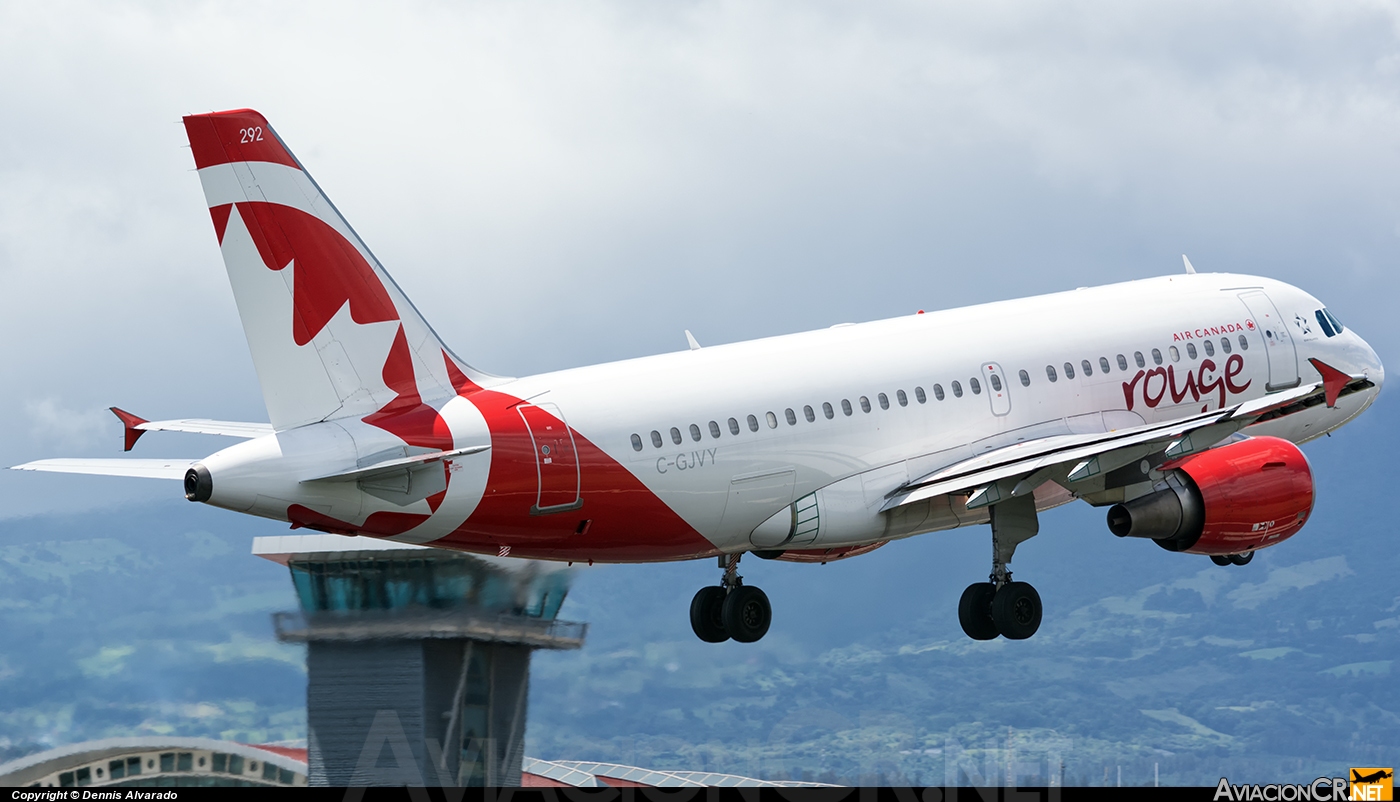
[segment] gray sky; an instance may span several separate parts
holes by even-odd
[[[1178,271],[1185,251],[1199,269],[1263,273],[1310,289],[1391,361],[1398,351],[1396,254],[1400,235],[1400,2],[1086,2],[882,3],[421,3],[358,9],[352,4],[0,3],[0,358],[0,464],[54,456],[119,456],[120,427],[104,408],[116,403],[146,417],[266,418],[179,116],[248,105],[263,112],[445,339],[480,369],[514,375],[684,348],[683,328],[715,343]],[[179,494],[173,483],[0,473],[0,516]],[[228,441],[152,433],[132,456],[204,456]]]

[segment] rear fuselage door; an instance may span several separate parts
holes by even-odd
[[[1007,415],[1010,411],[1009,383],[1005,375],[998,363],[982,362],[981,369],[984,383],[987,387],[989,400],[993,414],[999,416]]]
[[[1251,291],[1240,294],[1263,338],[1266,347],[1269,370],[1269,377],[1265,390],[1271,392],[1295,387],[1300,383],[1295,346],[1289,334],[1288,327],[1271,300],[1263,291]]]
[[[529,509],[532,516],[577,509],[583,505],[580,495],[580,467],[572,434],[558,408],[552,404],[522,404],[517,407],[532,441],[538,476],[538,491],[536,503]]]

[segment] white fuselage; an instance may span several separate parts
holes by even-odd
[[[578,450],[578,502],[531,516],[527,505],[517,505],[520,520],[501,524],[503,512],[486,509],[492,496],[537,481],[542,500],[554,465],[538,454],[538,441],[512,451],[504,441],[511,436],[471,393],[433,401],[459,447],[490,442],[492,450],[453,461],[450,487],[437,506],[383,500],[352,483],[329,486],[300,481],[329,455],[347,465],[402,442],[356,418],[315,424],[232,447],[204,461],[215,472],[216,504],[285,520],[288,501],[354,524],[377,512],[425,515],[410,529],[382,536],[480,551],[513,544],[517,554],[564,559],[677,559],[757,548],[825,548],[866,543],[988,520],[985,511],[970,512],[955,499],[938,499],[914,510],[880,513],[888,493],[910,481],[993,448],[1056,434],[1104,432],[1217,409],[1318,379],[1308,357],[1369,378],[1375,388],[1248,430],[1303,442],[1340,426],[1372,403],[1384,372],[1372,349],[1349,329],[1327,336],[1315,297],[1279,281],[1242,275],[1191,273],[704,348],[514,379],[482,391],[545,408],[567,423]],[[604,459],[627,473],[704,541],[645,546],[652,531],[593,514],[605,509],[625,518],[627,498],[590,483]],[[769,542],[755,529],[790,504],[823,490],[823,523],[795,541]],[[1042,509],[1074,498],[1053,484],[1036,498]],[[595,520],[609,531],[589,535]],[[629,538],[640,548],[615,548]],[[589,443],[602,457],[584,454]]]

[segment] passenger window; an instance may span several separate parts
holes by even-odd
[[[1086,377],[1093,375],[1093,371],[1092,364],[1086,359],[1081,361],[1081,367],[1083,371],[1083,375]]]
[[[751,432],[759,432],[759,424],[757,418],[751,414],[747,416],[747,424]]]
[[[767,424],[770,429],[776,429],[778,425],[778,420],[774,412],[768,411],[765,416]]]
[[[959,382],[955,380],[956,381],[951,382],[951,387],[954,397],[962,397],[963,393],[962,388]]]
[[[932,388],[934,392],[936,399],[941,402],[941,401],[945,400],[945,393],[941,385],[942,384],[935,383]]]
[[[1151,352],[1154,364],[1159,365],[1163,364],[1163,358],[1161,353],[1159,349],[1153,348]]]
[[[994,391],[999,392],[1002,390],[1002,383],[998,375],[992,374],[989,379]]]
[[[698,442],[702,440],[702,434],[699,426],[695,424],[691,424],[689,427],[689,431],[693,441]]]
[[[732,417],[728,419],[727,423],[732,435],[736,435],[740,434],[740,426],[738,422],[735,418]]]
[[[1248,341],[1242,333],[1238,338],[1239,343],[1241,351],[1248,350],[1249,345]]]
[[[822,407],[824,415],[829,420],[834,418],[834,411],[832,405],[828,402],[823,402]]]
[[[869,399],[862,395],[859,399],[859,403],[861,408],[863,412],[868,413],[871,411],[871,405]]]
[[[653,430],[650,434],[654,447],[659,448],[663,447],[663,442],[661,434],[657,430]]]
[[[671,438],[674,444],[679,445],[682,443],[682,437],[678,428],[672,427],[670,431]]]
[[[1187,343],[1186,347],[1188,358],[1192,360],[1196,359],[1198,355],[1197,350],[1194,343]]]
[[[1126,359],[1124,355],[1120,353],[1116,357],[1116,361],[1118,365],[1120,370],[1124,371],[1128,371],[1128,364]]]
[[[853,414],[853,410],[849,400],[843,399],[841,403],[842,410],[845,416],[850,416]]]
[[[810,423],[815,421],[815,413],[813,409],[809,404],[803,407],[805,419]]]
[[[915,396],[918,403],[922,404],[926,403],[927,398],[925,392],[921,386],[916,386],[915,392]]]
[[[1071,380],[1075,378],[1075,372],[1072,364],[1068,362],[1063,364],[1063,370],[1066,378]]]
[[[974,377],[969,379],[969,385],[974,395],[980,394],[981,390],[981,385],[977,378]]]
[[[785,417],[789,425],[796,425],[797,421],[796,415],[793,409],[787,408],[785,411]]]
[[[1024,387],[1029,387],[1030,383],[1030,377],[1027,371],[1022,368],[1019,372],[1019,377],[1021,382]]]
[[[1172,362],[1180,362],[1180,354],[1179,349],[1175,346],[1169,347],[1169,352]]]
[[[889,410],[889,399],[885,393],[879,393],[877,397],[880,407],[884,410]]]
[[[1053,383],[1057,381],[1058,377],[1055,369],[1053,366],[1047,365],[1046,370],[1048,380]]]
[[[1230,342],[1227,336],[1226,337],[1221,338],[1221,349],[1224,354],[1230,354],[1232,350]]]
[[[1137,367],[1141,368],[1145,368],[1145,362],[1143,354],[1139,351],[1134,351],[1134,357]]]
[[[1102,373],[1107,374],[1110,372],[1111,368],[1109,361],[1106,357],[1099,357],[1099,363]]]
[[[721,435],[721,430],[718,422],[711,420],[708,425],[709,430],[712,437],[718,439]]]
[[[1205,353],[1208,357],[1214,356],[1215,351],[1213,341],[1209,340],[1203,341],[1203,346]]]
[[[902,389],[897,391],[896,396],[898,402],[901,407],[908,406],[908,399],[906,393]]]
[[[639,435],[635,433],[631,435],[631,444],[635,451],[640,452],[643,448],[643,443]]]

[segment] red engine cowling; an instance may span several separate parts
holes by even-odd
[[[1246,553],[1281,542],[1296,533],[1306,523],[1314,504],[1314,483],[1306,458],[1294,443],[1274,437],[1257,437],[1218,447],[1161,466],[1166,476],[1155,492],[1109,509],[1108,526],[1115,535],[1151,538],[1170,551],[1217,555]]]

